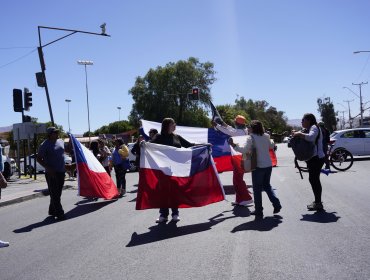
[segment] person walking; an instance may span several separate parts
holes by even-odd
[[[127,146],[124,143],[122,139],[116,139],[114,143],[115,143],[115,148],[112,154],[112,160],[114,169],[116,176],[116,185],[120,194],[120,198],[126,194],[126,177],[127,169],[124,162],[127,157],[128,157],[129,153]]]
[[[49,127],[47,130],[47,139],[43,141],[38,150],[37,159],[38,163],[42,165],[45,169],[45,175],[48,187],[50,198],[50,202],[48,214],[54,217],[59,220],[63,220],[66,219],[63,208],[61,204],[61,200],[62,190],[64,185],[65,175],[64,146],[64,140],[58,139],[59,135],[59,130],[54,127]]]
[[[107,173],[111,176],[111,171],[110,167],[109,158],[111,155],[111,153],[109,149],[105,144],[105,142],[103,139],[99,139],[98,142],[100,158],[100,161],[102,164]]]
[[[140,167],[140,142],[144,140],[144,137],[141,135],[140,134],[137,140],[133,146],[131,150],[132,154],[136,155],[135,156],[135,167],[136,167],[138,171]]]
[[[253,205],[253,200],[248,190],[248,188],[243,178],[245,173],[235,166],[233,166],[233,184],[235,191],[236,196],[235,198],[235,202],[232,202],[232,205],[249,206]],[[248,130],[246,127],[246,120],[244,116],[238,115],[234,119],[235,128],[232,127],[223,122],[222,125],[213,122],[214,128],[232,137],[235,136],[248,136]]]
[[[189,142],[179,135],[175,134],[176,126],[174,119],[170,118],[165,118],[162,122],[161,130],[160,134],[156,134],[153,139],[148,142],[164,145],[171,146],[179,148],[183,147],[188,148],[196,145]],[[157,223],[168,222],[169,208],[160,208],[159,212],[160,214],[159,218],[156,221]],[[180,221],[179,212],[178,207],[171,208],[172,212],[172,221],[176,222]]]
[[[255,170],[252,170],[252,177],[253,193],[255,206],[255,210],[250,213],[258,218],[263,217],[262,194],[263,190],[267,195],[274,208],[273,212],[274,214],[279,213],[282,207],[281,206],[280,201],[276,195],[270,183],[270,181],[272,170],[272,162],[269,151],[274,146],[274,142],[270,138],[269,134],[265,133],[262,123],[257,120],[253,120],[250,125],[251,133],[247,138],[247,141],[244,148],[242,149],[232,142],[232,138],[230,138],[231,145],[237,150],[243,152],[251,153],[253,146],[256,150],[257,158],[257,165]]]
[[[321,198],[322,196],[322,187],[320,179],[321,169],[323,167],[325,160],[325,156],[323,148],[323,134],[317,123],[315,116],[311,113],[305,113],[302,119],[302,124],[303,130],[299,132],[295,132],[292,137],[299,137],[307,141],[315,143],[315,149],[314,154],[312,158],[306,162],[309,174],[309,181],[311,185],[314,195],[314,200],[311,204],[307,205],[308,210],[323,210],[323,206]]]

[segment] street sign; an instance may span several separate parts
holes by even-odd
[[[13,134],[14,140],[25,140],[32,139],[34,138],[34,134],[39,134],[46,133],[46,124],[36,124],[29,122],[25,122],[27,123],[21,123],[13,124]]]

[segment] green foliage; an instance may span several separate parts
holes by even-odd
[[[90,136],[97,136],[100,134],[117,134],[128,131],[134,129],[134,127],[127,121],[117,121],[104,126],[94,131]],[[88,136],[88,132],[86,132],[85,131],[84,136]]]
[[[270,130],[275,133],[280,134],[290,130],[290,128],[287,124],[287,119],[282,111],[278,111],[275,107],[270,106],[265,100],[259,101],[247,100],[243,97],[242,97],[235,100],[235,105],[221,105],[216,107],[224,121],[230,125],[233,125],[235,116],[238,115],[243,115],[247,120],[248,123],[252,120],[260,120],[263,124],[265,128]]]
[[[139,126],[139,120],[143,119],[160,122],[166,117],[171,117],[175,119],[178,124],[183,125],[202,126],[207,123],[206,119],[207,115],[204,108],[209,106],[210,97],[210,86],[216,80],[214,76],[213,64],[209,62],[201,63],[197,58],[190,58],[187,60],[181,60],[175,63],[171,62],[167,64],[163,67],[159,66],[155,69],[150,69],[144,77],[137,77],[135,84],[129,91],[134,101],[133,107],[129,117],[130,123],[137,127]],[[195,85],[200,89],[200,101],[193,101],[188,99],[188,95]]]
[[[336,114],[334,110],[334,106],[332,102],[331,103],[330,98],[323,98],[325,99],[318,98],[317,100],[318,108],[318,112],[320,113],[322,120],[329,131],[331,132],[335,130],[337,125],[337,121]]]

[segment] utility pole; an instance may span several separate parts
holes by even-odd
[[[362,85],[367,84],[368,84],[368,82],[364,83],[365,82],[362,82],[358,84],[352,83],[352,85],[357,85],[359,86],[360,96],[359,94],[360,102],[360,126],[364,125],[363,124],[363,110],[362,95],[361,91]]]
[[[342,113],[341,130],[342,129],[344,129],[345,122],[344,113],[347,111],[338,111],[338,113]]]
[[[355,100],[345,100],[342,102],[346,102],[348,105],[349,119],[349,123],[351,129],[352,127],[352,121],[350,107],[350,102],[352,102]]]

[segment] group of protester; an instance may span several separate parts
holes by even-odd
[[[265,131],[261,122],[255,119],[248,126],[246,120],[243,116],[238,115],[235,119],[235,128],[223,123],[219,124],[213,123],[214,128],[230,136],[229,143],[234,149],[243,153],[250,153],[253,145],[257,155],[257,166],[252,172],[253,199],[243,178],[244,173],[235,167],[233,171],[233,183],[236,195],[235,200],[232,204],[236,206],[250,206],[255,205],[255,209],[251,214],[257,217],[263,217],[262,192],[265,191],[273,206],[273,214],[279,213],[282,207],[280,202],[270,183],[272,164],[269,151],[273,146],[273,142]],[[51,127],[47,129],[48,138],[40,145],[37,161],[46,168],[46,178],[50,195],[49,214],[59,220],[66,219],[60,201],[64,180],[65,171],[63,155],[64,151],[64,142],[58,138],[58,129]],[[306,207],[310,210],[319,210],[323,209],[321,198],[322,189],[320,181],[320,172],[325,160],[325,155],[321,141],[323,136],[313,114],[304,114],[302,121],[303,130],[295,133],[291,136],[303,138],[307,141],[315,142],[318,136],[316,154],[307,163],[309,174],[309,180],[316,200]],[[108,157],[111,157],[116,176],[116,184],[122,197],[126,192],[126,174],[127,168],[124,167],[124,162],[128,155],[128,149],[121,139],[116,139],[112,154],[102,139],[90,146],[91,151],[100,161],[110,176]],[[175,134],[176,124],[173,118],[165,118],[162,122],[161,132],[151,130],[149,142],[179,148],[183,147],[187,148],[196,145]],[[155,221],[159,223],[168,221],[169,208],[159,208],[159,218]],[[140,158],[140,142],[145,140],[139,136],[133,151],[137,157],[138,162]],[[245,136],[245,142],[244,146],[233,143],[233,136]],[[176,222],[180,220],[178,208],[172,207],[172,220]]]

